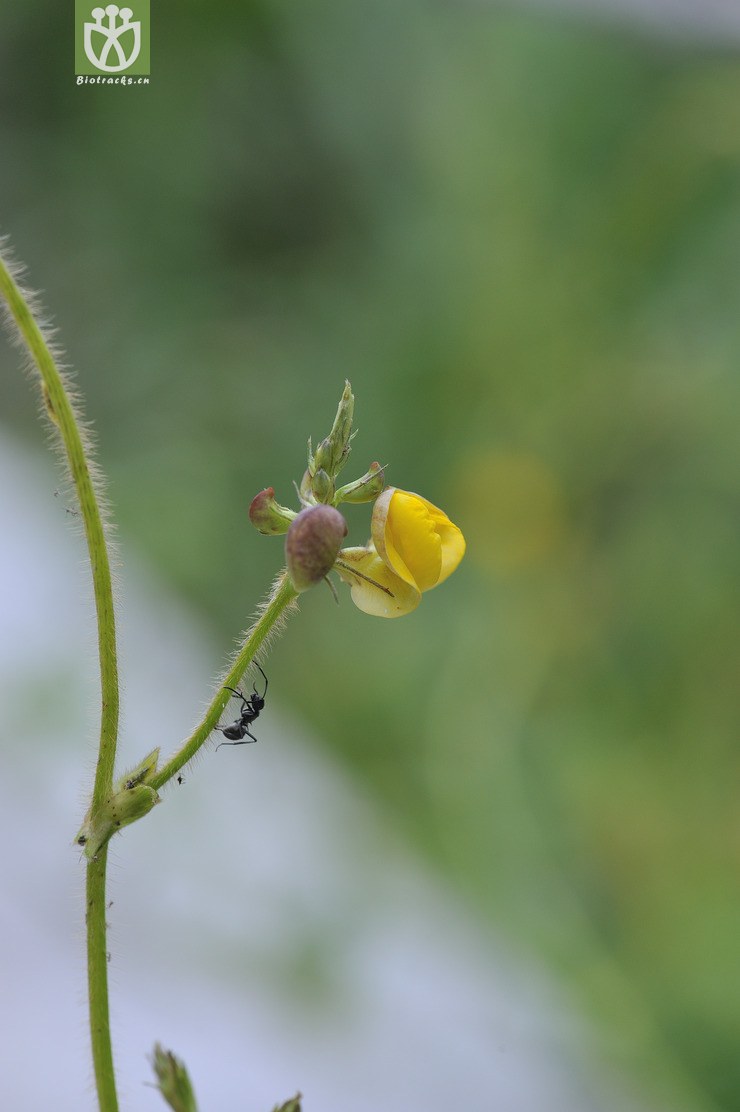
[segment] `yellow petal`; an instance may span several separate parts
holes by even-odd
[[[385,539],[388,514],[392,498],[396,492],[396,487],[385,487],[374,503],[371,522],[371,540],[368,544],[373,546],[386,563],[391,566],[387,555]],[[407,581],[412,580],[407,568]]]
[[[465,552],[465,540],[459,528],[453,524],[444,512],[418,494],[388,487],[376,500],[372,521],[372,537],[379,554],[392,570],[408,583],[423,591],[429,590],[446,579],[458,566]]]
[[[401,569],[407,569],[418,589],[423,592],[438,584],[442,566],[442,545],[434,521],[422,499],[409,492],[397,490],[391,502],[386,527],[386,549],[391,565],[402,577],[406,578]]]
[[[436,584],[443,582],[459,565],[466,551],[466,542],[461,530],[447,516],[444,512],[417,494],[417,497],[424,503],[434,522],[440,538],[442,551],[441,571]]]
[[[341,578],[350,585],[352,600],[359,609],[371,615],[392,618],[409,613],[417,607],[421,598],[420,592],[411,584],[403,580],[384,562],[371,543],[365,548],[349,548],[341,551],[335,567]]]

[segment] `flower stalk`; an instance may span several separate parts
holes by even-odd
[[[213,731],[231,696],[225,688],[238,686],[248,666],[266,642],[280,630],[298,595],[285,570],[279,576],[267,601],[236,655],[232,665],[212,701],[202,721],[176,754],[146,782],[156,791],[174,777],[195,755]]]

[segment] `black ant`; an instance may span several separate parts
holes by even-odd
[[[216,748],[226,744],[239,745],[257,741],[256,737],[249,730],[248,726],[258,718],[265,705],[265,701],[268,685],[267,677],[259,664],[254,660],[255,666],[259,669],[265,681],[265,690],[261,696],[254,687],[252,696],[246,698],[240,690],[227,686],[223,689],[230,691],[242,701],[242,707],[240,715],[229,727],[217,726],[214,728],[218,730],[230,741],[221,743]],[[248,737],[249,741],[243,740]]]

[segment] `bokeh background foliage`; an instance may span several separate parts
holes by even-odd
[[[631,35],[623,30],[477,3],[219,3],[153,7],[152,84],[148,89],[76,88],[72,73],[70,12],[50,3],[10,5],[0,49],[1,220],[55,316],[97,429],[115,511],[127,544],[137,544],[228,642],[281,561],[280,540],[258,538],[245,519],[250,496],[269,484],[286,503],[304,465],[303,442],[326,433],[345,375],[356,389],[358,426],[350,478],[375,458],[388,463],[391,481],[443,505],[468,535],[470,553],[459,573],[403,622],[376,622],[316,591],[269,662],[275,697],[305,718],[480,915],[552,965],[601,1026],[605,1050],[647,1084],[665,1084],[695,1107],[740,1109],[740,821],[738,817],[738,620],[740,136],[740,67],[735,50]],[[39,441],[31,400],[5,346],[2,419]],[[353,543],[366,539],[366,508],[349,511]]]

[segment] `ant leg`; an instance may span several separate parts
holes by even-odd
[[[223,741],[216,746],[216,750],[223,745],[227,745],[234,746],[252,743],[256,743],[258,739],[244,726],[245,734],[248,736],[249,740]],[[224,727],[215,727],[216,729],[220,729],[223,731]]]
[[[224,690],[226,690],[230,692],[237,697],[242,701],[243,709],[245,706],[249,707],[250,703],[248,699],[245,697],[241,691],[228,686],[224,686]]]

